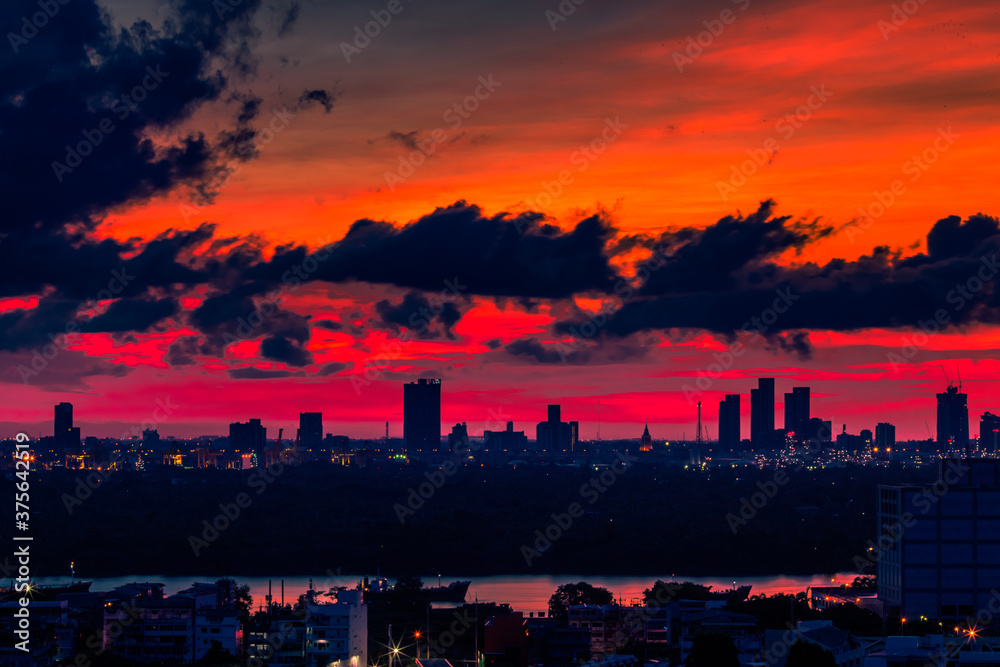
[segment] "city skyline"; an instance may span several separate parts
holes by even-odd
[[[873,426],[838,425],[825,414],[817,414],[811,407],[811,387],[796,386],[789,392],[778,392],[773,378],[757,378],[758,387],[750,389],[746,402],[741,394],[727,394],[719,402],[714,432],[707,429],[712,419],[703,427],[706,440],[730,443],[737,433],[736,443],[749,440],[755,448],[769,449],[779,444],[785,434],[794,434],[789,424],[798,424],[802,431],[794,438],[801,443],[817,437],[833,440],[843,431],[855,434],[869,432],[871,441],[883,426],[888,428],[893,442],[897,440],[897,424],[879,421]],[[316,445],[325,434],[375,440],[385,437],[401,438],[409,449],[426,451],[433,448],[432,442],[440,443],[452,424],[460,424],[467,435],[480,438],[488,431],[501,431],[511,422],[530,427],[532,417],[519,421],[501,410],[491,410],[482,424],[461,417],[454,420],[442,418],[442,408],[448,406],[441,379],[422,379],[403,385],[402,418],[399,424],[387,421],[379,435],[357,430],[362,424],[339,423],[333,431],[326,430],[323,411],[300,412],[295,426],[289,429],[281,418],[268,422],[275,428],[283,429],[290,443],[299,433],[305,445]],[[898,437],[899,441],[933,441],[940,449],[965,448],[981,437],[975,425],[1000,423],[1000,419],[988,411],[977,414],[967,409],[967,394],[960,385],[949,384],[945,391],[936,394],[935,418],[936,429],[931,432],[929,416],[925,421],[926,437]],[[561,421],[562,405],[548,403],[538,428],[562,422],[562,428],[572,427],[571,441],[639,440],[648,432],[648,421],[643,423],[643,433],[617,433],[625,426],[617,424],[601,438],[602,422]],[[80,422],[74,422],[72,403],[64,402],[54,406],[55,417],[49,430],[64,447],[78,446],[81,436]],[[119,432],[124,423],[87,426],[97,431],[81,434],[99,437],[116,437],[129,430],[137,435],[144,428],[170,423],[155,416],[151,420]],[[775,415],[754,435],[755,399],[762,416],[770,410]],[[205,436],[220,436],[222,432],[202,431],[186,434],[171,433],[165,429],[164,436],[182,439]],[[231,436],[235,427],[261,426],[262,418],[248,418],[248,423],[226,422]],[[695,435],[688,436],[686,430],[679,436],[653,436],[653,440],[695,440]],[[595,438],[580,434],[580,423],[594,428]],[[737,427],[726,436],[721,433],[726,418]],[[407,437],[406,414],[412,414],[413,434]],[[997,427],[987,433],[985,442],[992,443],[996,438]],[[784,394],[784,403],[776,403],[776,394]],[[67,433],[60,437],[60,422]],[[545,440],[562,437],[545,434]],[[167,416],[173,408],[167,404]],[[412,401],[412,410],[405,407]],[[777,420],[784,413],[784,422]]]
[[[921,9],[897,26],[889,8],[852,2],[814,22],[784,0],[733,3],[729,24],[697,3],[581,5],[567,15],[520,0],[480,12],[455,1],[424,8],[409,2],[365,37],[372,9],[357,1],[328,6],[244,2],[232,11],[203,17],[191,6],[169,3],[73,0],[43,29],[20,23],[36,6],[12,4],[9,24],[21,27],[3,60],[5,121],[19,129],[0,140],[9,167],[1,186],[10,206],[0,241],[0,380],[9,396],[3,417],[5,432],[49,418],[44,405],[71,395],[88,422],[142,422],[166,396],[181,406],[170,420],[179,433],[219,429],[220,417],[282,419],[304,406],[376,433],[400,418],[396,383],[440,376],[452,390],[441,422],[482,422],[501,407],[520,422],[534,423],[533,405],[558,401],[581,422],[584,438],[596,435],[596,400],[602,400],[602,430],[624,436],[649,422],[667,438],[693,430],[693,399],[713,408],[725,393],[746,393],[747,378],[770,375],[791,386],[809,386],[836,424],[897,423],[900,437],[922,437],[927,404],[943,385],[939,366],[961,369],[976,411],[1000,412],[995,283],[1000,234],[993,188],[981,174],[982,152],[996,141],[992,5],[973,0]],[[65,91],[56,117],[44,101],[49,89]]]

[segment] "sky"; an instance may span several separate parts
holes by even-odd
[[[656,440],[693,436],[699,400],[709,437],[716,436],[718,402],[726,392],[743,395],[743,436],[749,434],[749,391],[760,376],[777,377],[777,425],[784,391],[811,385],[813,413],[852,433],[889,420],[903,439],[933,436],[935,395],[960,376],[969,401],[973,435],[984,411],[999,412],[996,351],[999,335],[997,162],[1000,7],[987,1],[933,2],[642,1],[316,2],[280,0],[53,3],[14,0],[0,8],[0,196],[0,382],[5,400],[0,435],[50,430],[53,404],[69,400],[86,435],[113,436],[141,423],[177,437],[225,433],[229,422],[261,417],[271,431],[293,432],[300,411],[323,411],[325,431],[365,438],[402,433],[402,383],[422,377],[443,378],[443,428],[464,420],[474,436],[512,420],[531,436],[548,403],[559,403],[587,438],[601,437],[638,437],[647,421]]]

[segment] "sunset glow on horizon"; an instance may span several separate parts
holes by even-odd
[[[1,238],[0,351],[6,408],[0,436],[50,428],[53,404],[70,400],[89,435],[109,436],[148,420],[158,398],[178,405],[159,432],[180,437],[225,433],[228,423],[253,418],[291,433],[301,411],[323,411],[327,432],[361,438],[402,435],[402,384],[420,377],[442,378],[442,428],[464,421],[475,436],[508,420],[530,433],[554,402],[586,439],[601,438],[638,438],[646,421],[655,441],[694,436],[697,400],[712,438],[723,394],[748,393],[758,377],[777,377],[777,412],[791,386],[812,386],[812,413],[854,433],[890,420],[901,440],[933,437],[934,396],[961,374],[975,436],[982,412],[1000,412],[1000,291],[995,289],[1000,232],[998,95],[1000,6],[986,1],[822,4],[759,0],[664,4],[645,1],[425,3],[402,0],[362,39],[375,10],[366,3],[305,3],[286,13],[247,1],[230,15],[194,20],[176,3],[108,1],[100,5],[74,0],[48,28],[6,52],[0,65],[0,151],[7,165],[0,186],[10,202]],[[110,103],[141,88],[122,118]]]

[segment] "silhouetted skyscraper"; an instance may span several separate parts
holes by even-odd
[[[231,423],[229,430],[230,447],[242,453],[251,453],[255,454],[260,465],[262,465],[264,450],[266,446],[266,427],[263,427],[260,419],[251,419],[246,423]]]
[[[810,418],[810,387],[793,387],[793,392],[784,394],[784,427],[787,432],[796,434],[796,440],[802,441],[806,425]]]
[[[556,423],[561,421],[561,406],[557,404],[551,404],[547,406],[547,416],[549,422],[556,422]]]
[[[79,448],[80,444],[80,428],[73,428],[73,407],[71,403],[66,402],[62,402],[54,406],[54,438],[56,446],[60,448]]]
[[[979,448],[981,452],[997,452],[1000,444],[1000,416],[987,412],[981,415]]]
[[[969,440],[969,422],[967,400],[967,395],[961,392],[959,387],[949,386],[945,393],[937,393],[937,445],[942,449],[967,449]]]
[[[527,437],[524,431],[514,431],[514,425],[512,421],[507,421],[505,431],[496,431],[484,430],[484,449],[488,451],[499,451],[504,450],[510,453],[518,453],[527,450]]]
[[[751,390],[751,440],[754,448],[772,448],[775,444],[774,424],[775,420],[775,378],[758,378],[758,388]]]
[[[454,425],[447,437],[449,453],[459,455],[467,456],[471,450],[470,439],[468,433],[467,422],[461,422]]]
[[[536,427],[536,443],[539,450],[552,453],[563,452],[572,452],[578,442],[579,436],[579,427],[578,422],[561,422],[561,406],[556,404],[547,406],[547,421],[538,423]]]
[[[71,403],[63,402],[56,405],[54,409],[54,434],[57,439],[63,434],[67,433],[73,424],[73,407]]]
[[[435,451],[440,448],[441,440],[441,379],[422,379],[416,382],[404,384],[404,441],[406,449],[417,451]]]
[[[894,448],[896,440],[895,431],[895,425],[888,423],[877,423],[875,431],[875,438],[874,445],[881,451]]]
[[[740,394],[726,394],[724,398],[719,404],[719,443],[721,449],[730,451],[738,449],[741,437]]]
[[[306,448],[319,448],[323,440],[322,412],[308,412],[306,413],[300,413],[299,438],[301,447]]]

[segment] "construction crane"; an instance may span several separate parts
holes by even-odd
[[[939,364],[942,370],[948,383],[948,388],[950,389],[954,387],[954,384],[951,380],[947,373],[943,364]],[[958,392],[961,392],[962,386],[962,381],[960,372],[960,368],[958,364],[956,364],[956,371],[958,380],[958,384],[957,388]]]

